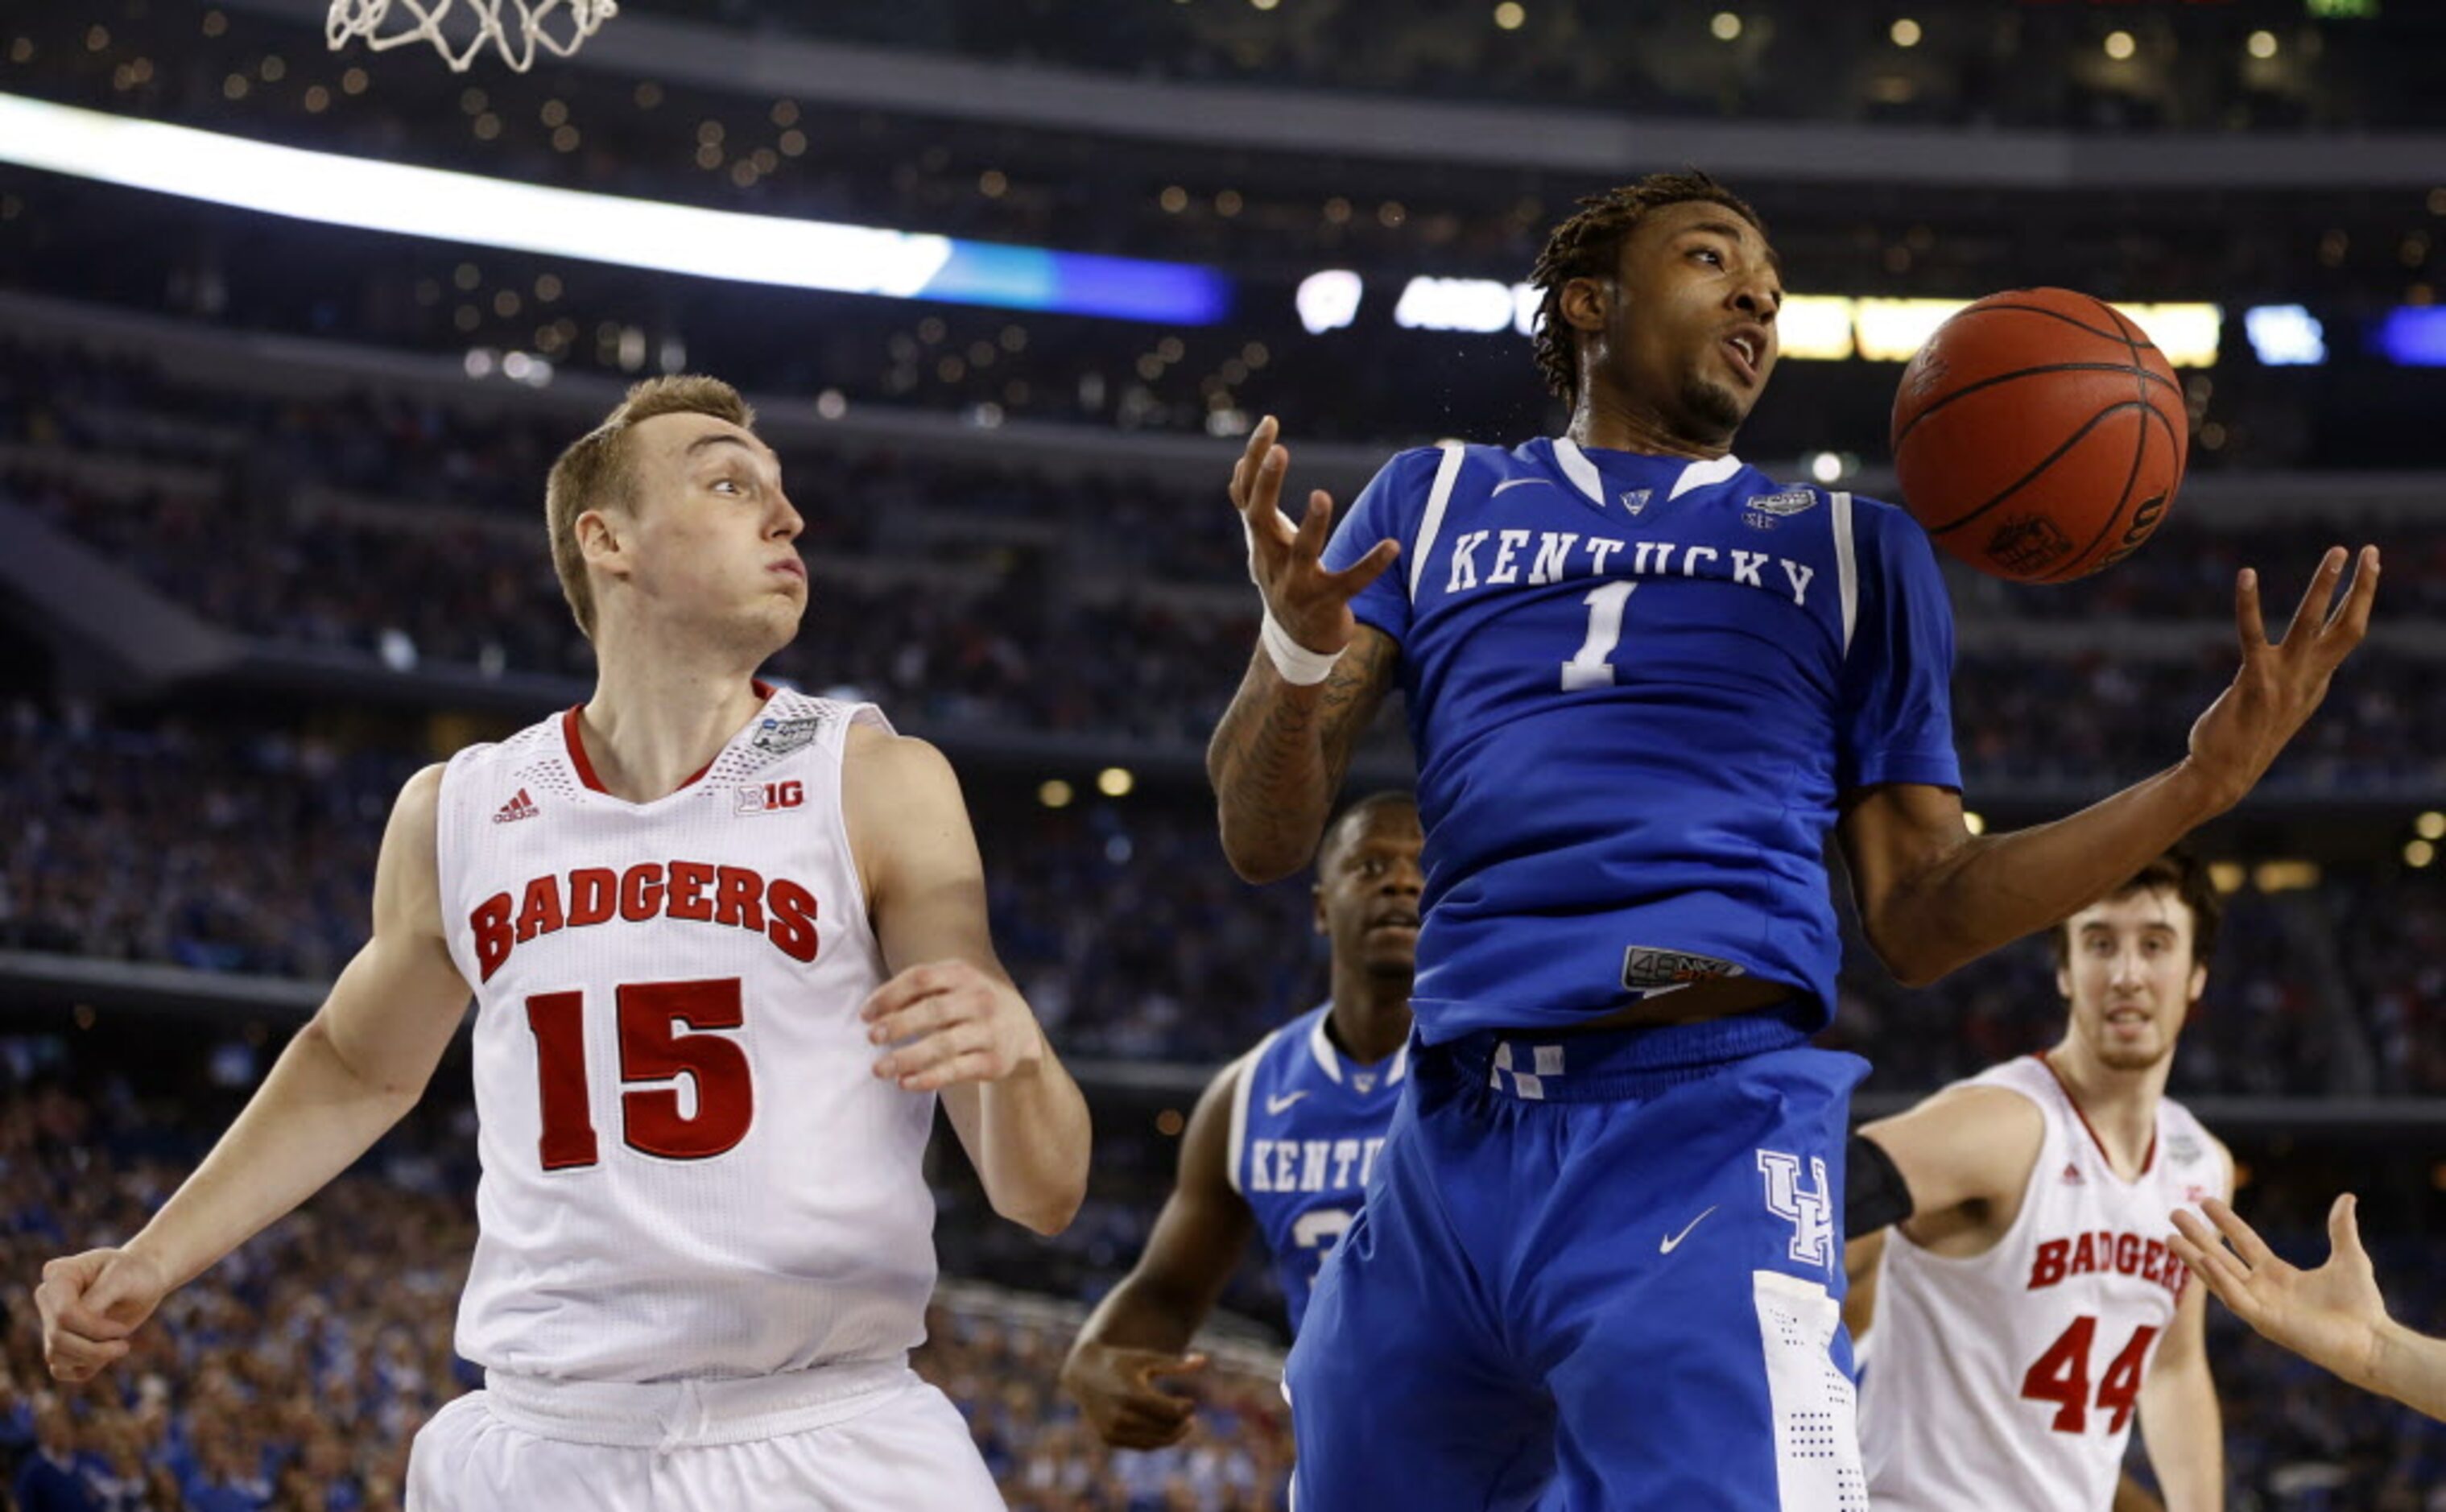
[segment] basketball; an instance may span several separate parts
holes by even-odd
[[[2097,297],[2059,288],[2006,291],[1974,302],[1946,321],[1908,365],[1898,387],[1890,433],[1904,503],[1941,547],[1984,573],[2018,582],[2058,583],[2091,575],[2131,555],[2164,522],[2183,475],[2189,432],[2183,394],[2164,355],[2128,317]]]

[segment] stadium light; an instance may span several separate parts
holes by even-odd
[[[1304,329],[1310,334],[1320,334],[1352,325],[1363,296],[1364,285],[1360,274],[1345,270],[1326,270],[1310,274],[1300,283],[1295,293],[1295,308]]]
[[[2403,306],[2392,311],[2372,331],[2370,343],[2374,350],[2399,366],[2446,367],[2446,307],[2423,306]]]
[[[1493,280],[1416,276],[1407,283],[1394,312],[1395,324],[1404,329],[1452,331],[1493,332],[1514,328],[1516,309],[1512,286]]]
[[[1206,267],[988,243],[878,228],[746,214],[557,188],[303,149],[0,94],[0,161],[303,220],[723,279],[837,293],[946,301],[1192,325],[1214,324],[1231,310],[1231,280]]]
[[[1797,294],[1788,296],[1779,308],[1776,320],[1781,358],[1807,360],[1848,360],[1855,354],[1853,301],[1842,297]]]
[[[2263,366],[2317,366],[2324,364],[2327,356],[2323,324],[2302,305],[2256,306],[2245,312],[2245,331],[2257,358]]]

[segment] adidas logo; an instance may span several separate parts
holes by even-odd
[[[493,822],[499,824],[537,817],[541,811],[534,802],[526,789],[521,788],[514,798],[502,805],[493,816]]]
[[[2061,1181],[2067,1185],[2083,1184],[2083,1177],[2077,1163],[2068,1162],[2061,1174]]]

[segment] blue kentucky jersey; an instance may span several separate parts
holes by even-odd
[[[1337,1049],[1326,1031],[1327,1004],[1275,1030],[1248,1055],[1231,1111],[1228,1175],[1232,1186],[1249,1203],[1276,1264],[1293,1332],[1299,1328],[1322,1261],[1360,1208],[1364,1190],[1393,1114],[1407,1069],[1408,1046],[1384,1062],[1363,1066]]]
[[[1398,454],[1342,520],[1325,559],[1342,569],[1389,537],[1404,555],[1354,602],[1356,616],[1398,640],[1419,780],[1427,877],[1414,1011],[1429,1044],[1477,1030],[1568,1024],[1682,983],[1730,973],[1763,976],[1815,994],[1816,1028],[1831,1016],[1838,945],[1822,850],[1842,793],[1895,781],[1959,787],[1948,705],[1953,639],[1949,604],[1925,533],[1895,506],[1808,486],[1780,484],[1735,459],[1697,463],[1535,440],[1515,450],[1454,444]]]

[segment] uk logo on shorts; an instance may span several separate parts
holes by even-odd
[[[1826,1166],[1822,1158],[1813,1157],[1808,1162],[1813,1189],[1800,1183],[1800,1159],[1789,1153],[1761,1149],[1757,1154],[1758,1167],[1764,1179],[1767,1211],[1793,1223],[1795,1231],[1788,1249],[1792,1260],[1830,1269],[1834,1256],[1833,1215]]]

